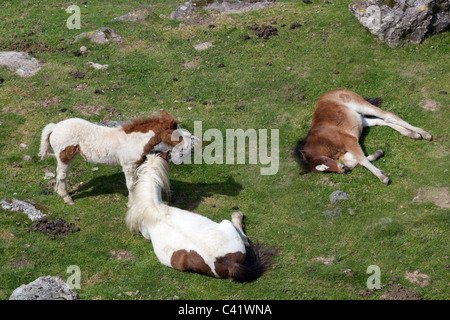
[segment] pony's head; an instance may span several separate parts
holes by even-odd
[[[349,168],[341,164],[335,160],[327,156],[322,155],[315,150],[313,146],[307,144],[308,135],[298,141],[293,151],[293,154],[295,159],[301,168],[302,170],[301,174],[305,174],[310,172],[319,173],[333,172],[340,173],[345,173],[349,172]]]
[[[193,147],[199,140],[198,138],[186,131],[181,129],[174,117],[170,115],[163,109],[160,117],[147,118],[135,121],[123,127],[123,130],[127,133],[136,131],[139,132],[147,132],[151,129],[155,134],[144,147],[142,157],[137,163],[139,165],[144,162],[144,156],[150,153],[158,153],[163,154],[163,157],[168,159],[177,164],[181,163],[184,158],[191,155],[191,151]]]

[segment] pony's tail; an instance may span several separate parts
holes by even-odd
[[[54,129],[56,125],[57,124],[52,123],[49,123],[49,124],[45,126],[42,132],[41,138],[40,149],[38,154],[41,160],[43,160],[48,154],[51,148],[50,142],[49,140],[50,136]]]
[[[269,268],[272,264],[272,257],[277,254],[278,254],[278,250],[273,248],[264,248],[257,244],[252,244],[246,248],[246,255],[245,259],[243,263],[239,263],[235,262],[229,266],[229,273],[228,278],[233,281],[240,282],[250,282],[255,280],[260,277],[267,272]]]

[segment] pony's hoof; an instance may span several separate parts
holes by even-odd
[[[433,137],[430,133],[426,132],[425,133],[425,134],[421,136],[425,139],[430,141],[434,138]]]
[[[70,197],[66,197],[65,199],[64,197],[64,203],[66,204],[73,205],[74,203],[74,202]]]
[[[390,181],[390,180],[387,176],[383,176],[385,177],[380,178],[380,181],[386,185],[388,185]]]
[[[346,167],[348,166],[344,166],[341,168],[341,172],[339,173],[345,174],[350,172],[350,168]]]

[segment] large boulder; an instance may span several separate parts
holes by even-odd
[[[10,300],[79,300],[78,294],[71,289],[60,277],[45,276],[39,278],[28,284],[22,285],[13,291],[9,299]]]
[[[0,53],[0,66],[4,66],[11,70],[16,72],[19,75],[25,77],[34,75],[41,67],[42,65],[38,60],[32,57],[26,52],[5,51]]]
[[[368,29],[373,34],[378,36],[380,40],[385,41],[390,47],[394,47],[409,43],[420,44],[426,35],[438,33],[448,30],[450,26],[450,4],[448,0],[355,0],[349,5],[349,9],[362,25]]]

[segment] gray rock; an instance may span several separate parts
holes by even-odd
[[[141,21],[145,20],[148,16],[154,16],[155,14],[150,8],[146,7],[143,7],[136,9],[124,15],[117,17],[111,20],[130,21]]]
[[[266,7],[276,0],[191,0],[186,2],[180,6],[174,11],[170,14],[169,18],[175,20],[187,20],[193,16],[197,11],[201,9],[209,11],[215,11],[221,14],[235,13],[239,13],[249,11],[254,11]]]
[[[348,194],[343,191],[339,190],[335,190],[337,191],[332,192],[329,197],[331,205],[339,201],[347,200],[349,198]]]
[[[195,49],[198,51],[202,51],[207,49],[213,46],[213,43],[211,42],[203,42],[205,43],[198,44],[194,46],[194,50]]]
[[[14,199],[10,202],[4,199],[3,198],[0,202],[0,203],[3,209],[11,211],[16,212],[20,211],[28,215],[29,219],[33,221],[39,220],[46,216],[40,210],[36,209],[36,207],[32,203],[25,201]]]
[[[88,38],[92,40],[90,41],[99,44],[107,44],[111,42],[117,43],[121,42],[121,37],[112,29],[107,27],[103,27],[96,30],[89,32],[85,32],[75,37],[75,41],[77,41],[82,38]]]
[[[50,179],[55,178],[55,174],[51,172],[46,172],[44,178],[46,180]]]
[[[27,53],[23,52],[8,51],[0,52],[0,66],[4,66],[20,75],[20,76],[25,77],[34,75],[41,67],[41,63],[36,59],[32,57]]]
[[[421,43],[426,35],[446,31],[450,25],[450,5],[448,0],[355,0],[349,5],[349,9],[362,25],[368,29],[372,34],[377,35],[379,39],[387,43],[390,47],[394,47],[409,43],[417,44]]]
[[[108,68],[108,64],[102,65],[97,63],[91,62],[87,62],[86,65],[98,70],[106,69]]]
[[[79,300],[78,294],[71,289],[60,277],[45,276],[39,278],[28,284],[22,285],[13,291],[9,299],[10,300]]]

